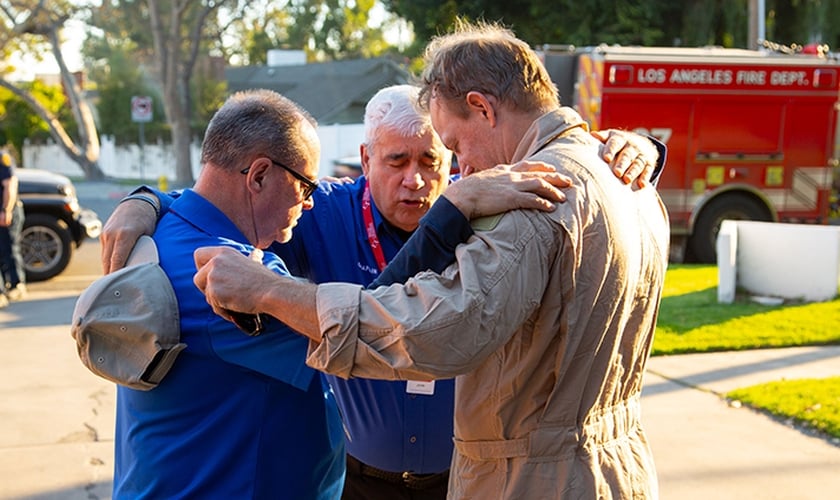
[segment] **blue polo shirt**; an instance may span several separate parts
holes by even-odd
[[[118,386],[115,444],[114,498],[267,498],[334,499],[340,496],[343,483],[345,452],[340,418],[331,392],[318,373],[304,365],[307,340],[275,320],[269,320],[262,336],[250,337],[214,313],[192,281],[195,273],[193,250],[204,245],[227,245],[247,254],[252,250],[246,239],[224,214],[194,191],[186,190],[170,207],[154,234],[163,267],[170,279],[179,302],[182,341],[188,345],[158,388],[145,392]],[[280,258],[266,251],[264,264],[280,274],[289,274]]]
[[[377,468],[395,472],[436,473],[449,469],[453,446],[454,379],[436,381],[433,395],[408,393],[406,381],[380,381],[356,378],[347,380],[325,374],[336,394],[346,431],[348,453],[362,462]],[[288,265],[292,274],[306,277],[317,283],[333,281],[351,282],[367,286],[381,275],[367,233],[362,207],[362,200],[366,181],[363,177],[351,184],[323,183],[314,194],[314,208],[304,213],[293,232],[292,241],[271,247]],[[423,257],[408,261],[398,272],[392,272],[384,283],[400,281],[420,270],[430,268],[440,270],[453,260],[451,249],[415,250],[414,254]],[[371,199],[373,220],[385,260],[390,262],[410,236],[385,221]],[[433,206],[442,213],[454,214],[464,222],[454,233],[457,241],[463,241],[462,228],[470,231],[469,224],[451,204],[441,197]],[[446,224],[429,224],[432,229]],[[421,244],[424,238],[412,238]]]

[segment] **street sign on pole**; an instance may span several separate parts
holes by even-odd
[[[131,100],[131,111],[132,121],[139,124],[140,167],[140,178],[144,180],[144,166],[145,162],[144,147],[145,138],[144,137],[144,124],[151,121],[153,115],[152,98],[148,96],[133,96]]]
[[[133,96],[131,100],[131,117],[133,122],[140,123],[147,123],[151,121],[153,116],[152,98],[148,96]]]

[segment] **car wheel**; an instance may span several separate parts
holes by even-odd
[[[718,233],[723,220],[772,221],[771,216],[767,208],[759,200],[738,194],[729,194],[720,196],[710,201],[700,213],[695,224],[693,233],[689,238],[689,249],[693,257],[697,262],[711,264],[716,263],[716,242]]]
[[[72,243],[70,231],[64,221],[43,214],[33,214],[26,217],[21,235],[21,251],[27,280],[32,282],[47,280],[61,273],[68,265],[72,252]]]

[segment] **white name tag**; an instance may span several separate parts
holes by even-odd
[[[434,390],[435,380],[429,381],[407,381],[407,393],[413,394],[432,395],[434,394]]]

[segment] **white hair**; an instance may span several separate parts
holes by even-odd
[[[395,85],[381,89],[370,100],[366,106],[364,121],[365,133],[365,145],[371,150],[380,131],[385,129],[398,131],[402,135],[406,137],[419,136],[432,130],[430,114],[418,105],[419,88],[412,85]]]

